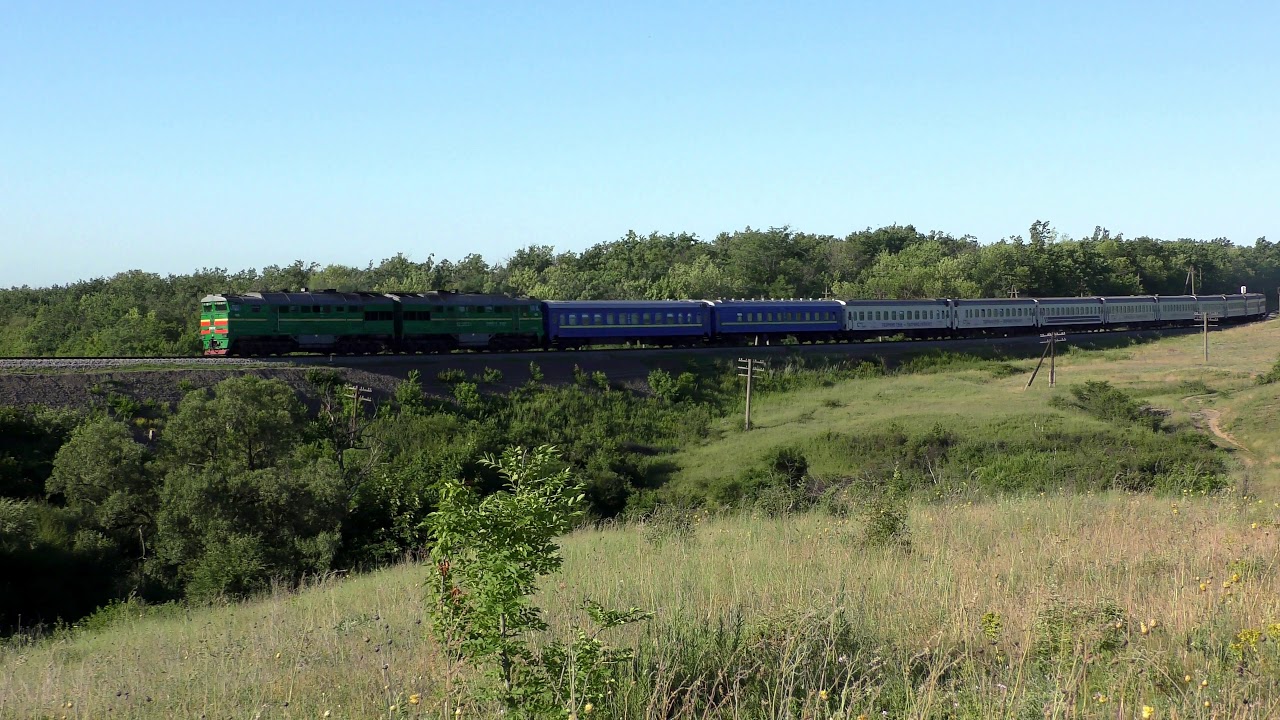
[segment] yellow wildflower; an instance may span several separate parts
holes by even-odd
[[[820,700],[824,701],[824,702],[828,700],[829,696],[828,691],[824,689],[825,690],[820,690],[819,695]]]
[[[408,700],[410,704],[415,705],[419,704],[421,700],[420,694],[411,694]]]
[[[584,714],[592,714],[594,707],[592,703],[588,702],[583,706],[583,710]]]
[[[1144,705],[1142,709],[1142,719],[1147,720],[1154,717],[1155,713],[1155,709],[1151,706]]]

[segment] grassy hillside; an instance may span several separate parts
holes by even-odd
[[[586,597],[614,607],[634,605],[657,611],[653,621],[621,631],[611,640],[638,648],[635,671],[610,708],[624,717],[1136,718],[1248,718],[1280,716],[1280,468],[1276,459],[1279,385],[1255,385],[1280,350],[1280,322],[1215,333],[1212,370],[1199,365],[1199,338],[1179,338],[1107,352],[1070,354],[1059,362],[1061,384],[1104,378],[1174,412],[1168,421],[1218,429],[1221,445],[1240,444],[1231,461],[1234,488],[1218,494],[1037,491],[995,496],[971,492],[922,493],[908,507],[910,549],[865,547],[861,515],[692,514],[661,522],[576,531],[564,541],[565,566],[538,598],[556,635],[566,633]],[[407,565],[362,577],[325,579],[306,590],[227,607],[147,609],[126,605],[97,616],[86,629],[0,651],[0,717],[362,717],[438,717],[446,687],[471,681],[465,674],[447,680],[441,655],[425,636],[421,566]],[[864,457],[837,453],[830,435],[864,437],[896,423],[910,434],[942,424],[967,443],[996,426],[1011,443],[1027,418],[1111,439],[1106,422],[1050,405],[1047,386],[1021,391],[1027,376],[981,364],[971,368],[837,383],[831,387],[761,396],[757,431],[742,433],[725,420],[712,440],[677,454],[677,489],[713,484],[782,446],[803,448],[815,474],[856,474]],[[488,709],[468,704],[463,715],[485,717]]]
[[[675,497],[701,495],[782,446],[801,449],[816,475],[841,476],[868,470],[868,452],[851,453],[842,439],[876,437],[893,427],[916,437],[939,427],[964,439],[1024,444],[1038,433],[1093,434],[1095,440],[1118,442],[1116,448],[1082,446],[1081,453],[1125,452],[1133,437],[1104,437],[1109,424],[1080,413],[1063,412],[1048,402],[1055,395],[1065,395],[1065,387],[1090,381],[1107,381],[1136,395],[1140,400],[1171,412],[1167,425],[1199,428],[1212,437],[1211,425],[1240,444],[1215,436],[1215,443],[1237,454],[1247,488],[1280,487],[1280,429],[1273,421],[1280,413],[1278,385],[1258,386],[1255,381],[1280,356],[1280,322],[1269,322],[1211,333],[1211,365],[1204,365],[1200,335],[1176,337],[1120,349],[1072,352],[1069,347],[1057,359],[1057,388],[1049,390],[1047,360],[1031,389],[1025,387],[1037,360],[945,362],[936,371],[847,381],[833,386],[761,397],[753,405],[753,432],[743,432],[741,416],[719,422],[708,441],[683,451],[672,460],[679,469],[669,490]],[[933,482],[955,486],[973,478],[939,476],[935,470]],[[1077,484],[1078,475],[1046,483],[1046,489]]]

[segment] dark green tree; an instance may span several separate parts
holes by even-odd
[[[148,469],[149,454],[143,446],[135,441],[128,426],[114,419],[96,418],[78,427],[56,455],[47,487],[51,499],[60,500],[76,515],[78,526],[76,545],[113,548],[139,558],[151,533],[157,503],[156,484]]]

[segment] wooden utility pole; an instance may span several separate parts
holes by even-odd
[[[351,423],[349,433],[352,439],[356,436],[358,429],[358,420],[361,414],[361,407],[363,403],[368,403],[372,401],[370,395],[372,391],[371,388],[367,388],[356,385],[347,385],[345,389],[351,400],[352,410]]]
[[[1056,383],[1056,343],[1060,340],[1065,340],[1066,333],[1058,331],[1040,335],[1042,344],[1046,346],[1038,363],[1024,390],[1030,388],[1043,364],[1046,356],[1050,358],[1050,379],[1049,383],[1050,387],[1054,387]]]
[[[748,432],[751,428],[751,406],[752,384],[754,376],[758,371],[767,367],[764,361],[747,358],[739,358],[738,375],[746,378],[745,427]]]
[[[1204,312],[1196,312],[1195,319],[1201,321],[1202,325],[1203,345],[1203,355],[1205,364],[1209,364],[1209,330],[1210,324],[1217,325],[1218,316],[1216,313]]]

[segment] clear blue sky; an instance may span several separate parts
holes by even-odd
[[[1280,2],[1020,2],[641,3],[621,8],[610,2],[220,3],[0,2],[0,286],[60,284],[137,267],[167,274],[213,265],[238,270],[299,259],[360,265],[395,254],[458,258],[472,251],[497,261],[530,242],[577,250],[634,231],[691,231],[705,238],[750,225],[837,234],[899,222],[993,241],[1047,218],[1060,232],[1079,237],[1100,224],[1128,236],[1280,239],[1280,49]]]

